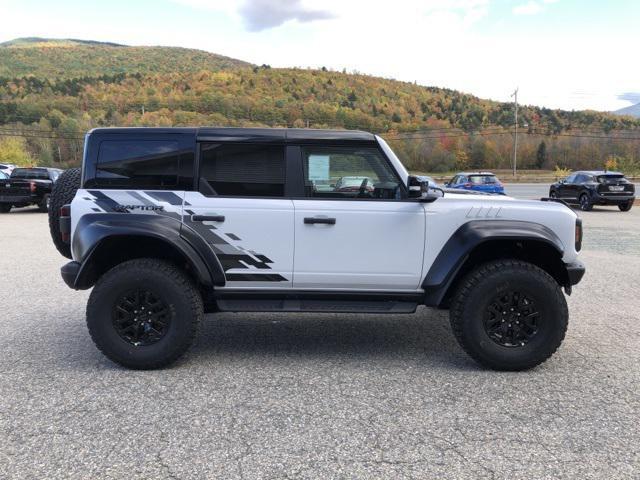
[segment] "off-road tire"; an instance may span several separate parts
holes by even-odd
[[[67,243],[63,242],[59,226],[60,208],[65,205],[71,203],[77,191],[80,187],[81,175],[81,170],[78,168],[73,168],[65,171],[59,176],[53,187],[50,195],[49,210],[49,227],[51,236],[56,249],[65,257],[71,259],[71,246]]]
[[[144,370],[161,368],[170,365],[185,353],[193,343],[203,316],[203,304],[201,296],[193,281],[181,269],[166,261],[155,259],[134,259],[115,266],[101,277],[90,295],[87,307],[87,325],[91,336],[98,349],[112,361],[130,369]],[[137,346],[123,339],[116,330],[113,318],[115,307],[119,299],[128,291],[141,287],[150,290],[168,305],[171,313],[168,330],[162,338],[152,345]]]
[[[579,205],[581,210],[584,211],[590,211],[593,209],[593,205],[587,193],[584,193],[580,195],[579,200]]]
[[[634,202],[633,201],[629,201],[623,204],[618,204],[618,207],[620,211],[625,212],[630,211],[632,207]]]
[[[50,194],[45,194],[42,199],[38,204],[38,208],[40,212],[48,212],[49,208],[48,209],[48,204],[50,200]]]
[[[0,204],[0,213],[9,213],[12,207],[12,205],[6,204]]]
[[[532,264],[523,261],[506,259],[487,263],[480,266],[466,275],[457,288],[452,300],[450,311],[450,320],[453,332],[459,344],[475,361],[484,366],[495,370],[518,371],[533,368],[546,360],[558,349],[564,338],[568,324],[568,310],[565,298],[559,285],[547,272]],[[540,313],[537,333],[524,346],[504,346],[497,343],[490,337],[484,326],[484,316],[494,298],[510,290],[518,289],[533,300]]]

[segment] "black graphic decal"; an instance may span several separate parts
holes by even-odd
[[[101,191],[89,190],[87,192],[95,197],[95,203],[101,208],[107,212],[119,211],[122,213],[128,213],[127,209],[121,210],[115,210],[120,205]]]
[[[145,191],[144,193],[157,200],[169,203],[171,205],[182,205],[182,200],[179,196],[172,192],[155,192]]]
[[[261,281],[274,282],[287,281],[286,278],[278,274],[256,274],[234,273],[226,274],[226,279],[229,281]]]

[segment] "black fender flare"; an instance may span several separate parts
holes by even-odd
[[[90,288],[91,267],[94,254],[98,251],[100,244],[106,240],[121,236],[149,237],[163,242],[180,253],[190,264],[199,282],[207,286],[223,286],[226,282],[225,275],[219,260],[207,242],[193,230],[183,224],[179,219],[164,215],[152,214],[97,213],[82,215],[74,231],[72,246],[73,257],[80,265],[72,287],[79,289]]]
[[[425,292],[425,306],[440,306],[449,288],[472,251],[480,245],[486,242],[500,240],[507,240],[520,241],[531,240],[547,244],[557,251],[561,258],[564,253],[564,246],[558,236],[549,228],[541,224],[533,222],[510,220],[474,220],[464,224],[457,229],[442,248],[421,284]]]

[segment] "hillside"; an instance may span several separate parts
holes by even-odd
[[[638,104],[632,105],[615,111],[614,113],[620,115],[628,115],[633,117],[640,118],[640,103]]]
[[[394,146],[408,167],[422,171],[448,171],[467,168],[509,168],[513,149],[513,104],[480,99],[454,90],[429,87],[371,76],[326,70],[260,67],[206,52],[166,47],[131,47],[74,40],[49,40],[36,38],[13,41],[0,47],[0,139],[18,132],[26,156],[42,164],[77,164],[81,158],[83,133],[96,126],[175,126],[198,125],[283,126],[362,129],[382,133]],[[640,119],[593,111],[564,111],[531,106],[520,106],[519,166],[523,168],[578,168],[599,167],[612,155],[623,161],[640,159]]]
[[[203,70],[221,70],[235,68],[250,67],[249,63],[223,56],[198,50],[172,47],[146,46],[126,46],[113,43],[68,39],[47,39],[34,37],[18,39],[0,44],[0,77],[8,77],[12,78],[32,75],[39,78],[62,79],[108,75],[142,73],[196,72]]]

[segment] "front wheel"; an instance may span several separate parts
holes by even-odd
[[[568,310],[564,295],[556,281],[543,270],[532,264],[517,260],[499,260],[481,265],[465,277],[460,284],[451,304],[450,319],[453,331],[461,347],[475,360],[482,365],[497,370],[519,371],[533,368],[548,359],[557,349],[563,341],[568,326]]]
[[[623,212],[625,212],[630,211],[633,205],[633,200],[632,200],[625,203],[621,204],[618,205],[619,210]]]
[[[0,213],[9,213],[12,207],[12,205],[8,204],[0,204]]]
[[[203,315],[203,303],[199,292],[191,279],[181,270],[170,263],[155,259],[135,259],[119,264],[101,277],[90,295],[87,307],[87,325],[91,336],[99,350],[112,361],[130,369],[155,369],[171,364],[186,352],[193,342]]]

